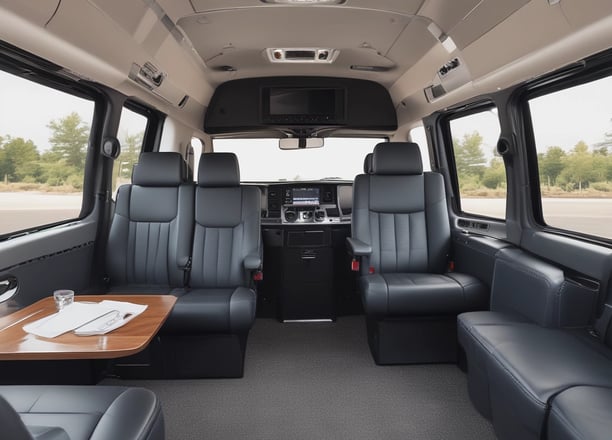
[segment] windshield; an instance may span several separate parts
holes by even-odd
[[[233,152],[238,156],[242,181],[251,182],[284,181],[299,181],[333,179],[344,180],[353,180],[356,175],[363,173],[363,165],[365,156],[372,151],[377,143],[387,141],[382,138],[326,138],[324,147],[307,149],[291,150],[281,150],[278,145],[279,139],[268,138],[264,139],[214,139],[213,146],[215,152]]]

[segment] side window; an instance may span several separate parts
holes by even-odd
[[[131,175],[134,164],[138,162],[139,155],[142,150],[144,138],[148,123],[147,117],[133,111],[125,106],[122,110],[118,132],[118,136],[121,146],[121,152],[115,163],[113,170],[113,192],[120,186],[131,182]]]
[[[500,219],[505,219],[506,199],[506,171],[502,158],[496,153],[496,145],[501,132],[496,108],[492,107],[486,110],[464,116],[460,116],[450,120],[450,129],[460,197],[460,204],[462,212]]]
[[[419,126],[410,130],[410,139],[419,145],[421,153],[424,171],[431,171],[431,166],[429,154],[428,144],[424,127],[423,126]]]
[[[542,213],[545,224],[558,228],[605,238],[612,239],[612,152],[612,76],[551,93],[529,100],[539,173]]]
[[[0,107],[0,236],[9,235],[18,231],[78,218],[82,208],[85,165],[95,105],[94,101],[63,92],[8,73],[0,71],[0,94],[2,103]]]
[[[204,150],[204,143],[200,138],[192,137],[190,145],[192,153],[192,160],[187,163],[192,163],[192,171],[193,179],[197,181],[197,175],[200,158]]]

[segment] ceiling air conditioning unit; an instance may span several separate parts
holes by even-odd
[[[268,48],[266,50],[267,56],[270,62],[275,63],[332,63],[337,57],[339,53],[338,49],[324,48]]]

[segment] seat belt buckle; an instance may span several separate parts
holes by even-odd
[[[368,269],[368,273],[371,274],[375,274],[375,268],[372,266],[371,265]]]
[[[360,262],[357,258],[353,258],[351,262],[351,271],[355,272],[359,272],[360,270]]]
[[[259,270],[253,273],[253,281],[258,282],[263,281],[263,271]]]
[[[455,268],[455,262],[452,260],[451,259],[448,263],[448,272],[454,272]]]

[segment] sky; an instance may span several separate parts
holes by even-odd
[[[0,70],[0,136],[8,135],[32,140],[40,152],[48,150],[50,146],[48,141],[51,135],[51,131],[47,126],[50,121],[59,119],[73,112],[78,113],[83,121],[89,125],[93,119],[94,102],[89,100],[80,98],[9,74]],[[127,110],[122,116],[119,134],[121,138],[125,133],[134,134],[142,130],[146,122],[143,117]]]
[[[530,104],[538,152],[545,151],[548,146],[559,146],[569,151],[578,141],[583,140],[590,146],[603,140],[604,133],[612,131],[612,77],[534,99]],[[361,171],[365,155],[372,150],[377,140],[367,139],[332,140],[327,138],[325,148],[294,151],[280,151],[276,140],[266,140],[248,141],[248,147],[232,147],[224,141],[216,140],[217,149],[239,148],[244,156],[241,162],[244,180],[270,180],[276,178],[292,179],[298,175],[302,179],[315,179],[325,177],[339,177],[351,179]],[[0,71],[0,136],[7,134],[32,140],[42,152],[49,148],[48,140],[51,133],[47,126],[51,120],[60,118],[75,110],[89,124],[93,116],[93,102],[45,87]],[[452,127],[453,135],[459,138],[476,130],[485,138],[483,148],[489,159],[500,131],[493,111],[481,114],[454,121]],[[133,113],[124,115],[120,131],[120,138],[126,133],[133,134],[143,129],[143,118]],[[413,134],[423,150],[424,164],[428,164],[423,133],[417,130]],[[262,157],[267,157],[268,170],[261,166]],[[233,142],[242,146],[246,143],[242,140]]]

